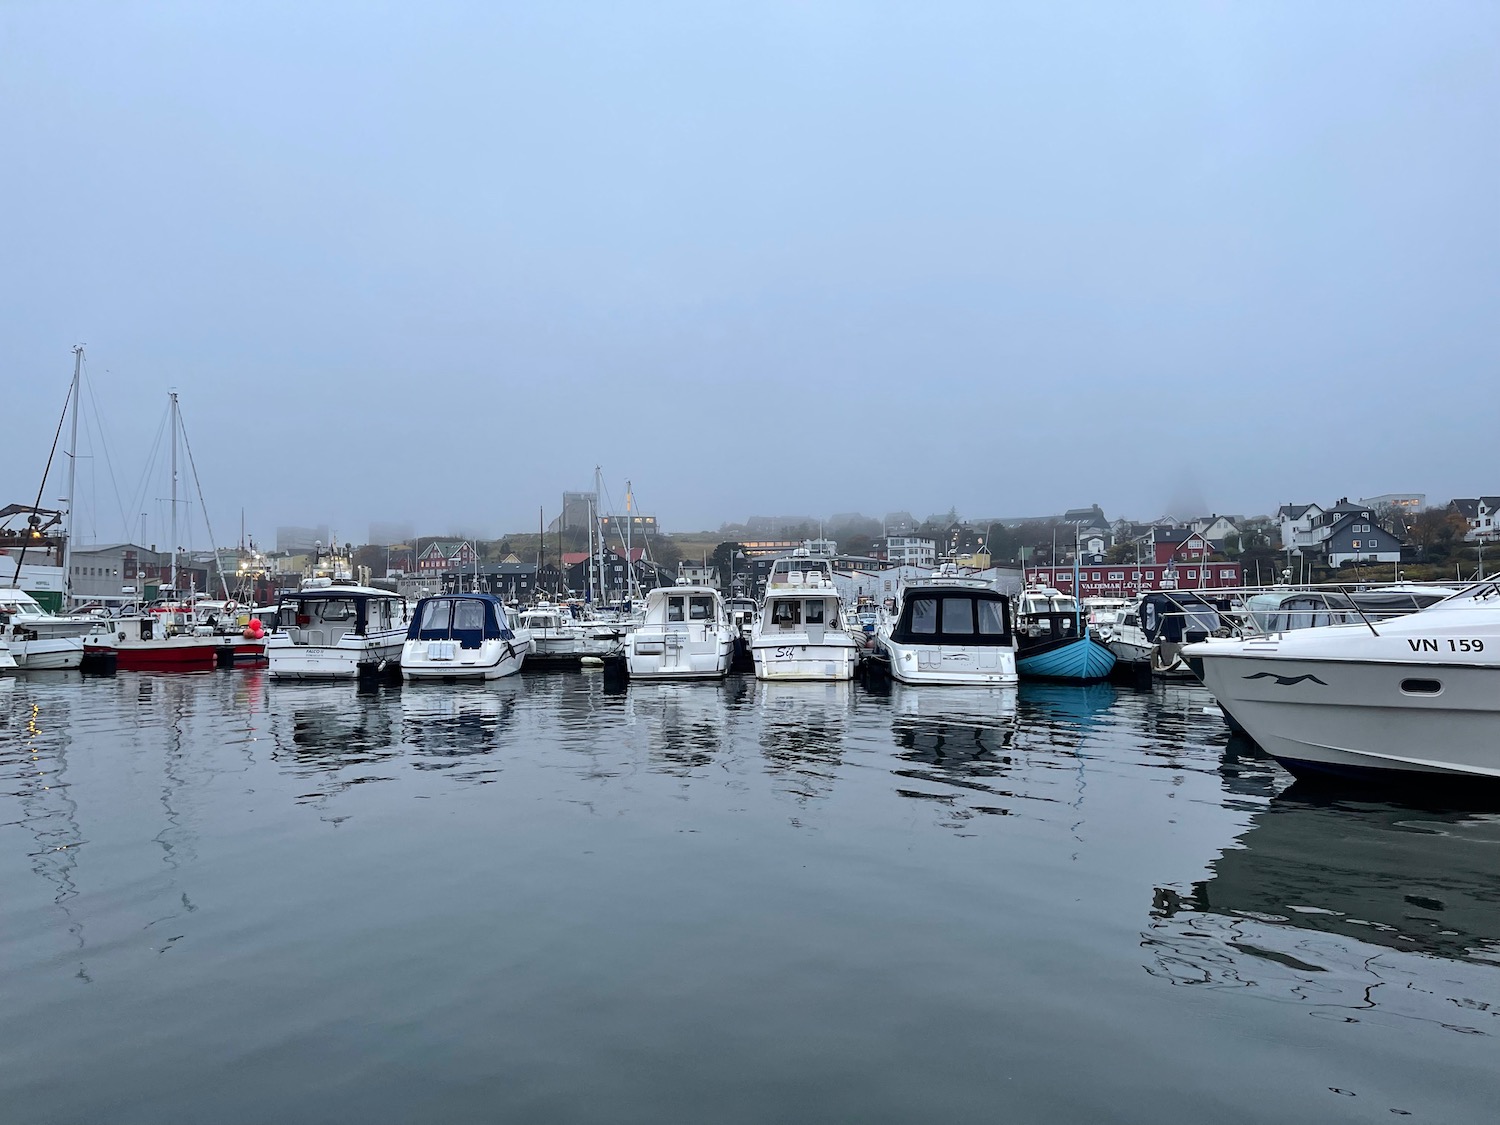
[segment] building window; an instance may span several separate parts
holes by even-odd
[[[1124,572],[1108,572],[1108,580],[1113,581],[1122,581],[1124,578]]]
[[[1357,550],[1361,547],[1361,540],[1355,538],[1352,542],[1352,547]]]
[[[1195,579],[1197,576],[1197,572],[1194,570],[1187,570],[1187,577],[1190,579]]]

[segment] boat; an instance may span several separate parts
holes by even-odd
[[[870,643],[878,630],[881,617],[880,606],[873,598],[867,595],[861,595],[847,615],[851,629],[863,634],[866,644]]]
[[[84,659],[106,660],[112,653],[119,671],[204,672],[218,667],[218,638],[209,631],[196,626],[187,610],[174,606],[155,606],[135,616],[99,620],[84,639]]]
[[[1050,587],[1034,586],[1023,591],[1018,600],[1015,613],[1016,663],[1018,674],[1023,678],[1082,683],[1096,682],[1108,677],[1117,659],[1110,648],[1092,635],[1083,616],[1083,609],[1075,597]]]
[[[983,580],[957,576],[956,569],[945,565],[936,575],[903,584],[896,610],[885,622],[876,644],[892,678],[904,683],[988,686],[1017,684],[1016,656],[1009,600]]]
[[[398,670],[410,620],[405,599],[391,591],[355,585],[335,585],[329,578],[315,578],[281,599],[275,623],[266,640],[268,668],[272,679],[340,679],[383,674]]]
[[[18,670],[18,664],[13,655],[8,644],[4,639],[0,639],[0,674],[12,673]]]
[[[1428,608],[1381,623],[1340,624],[1234,639],[1205,640],[1182,650],[1227,714],[1263,749],[1294,774],[1305,776],[1343,775],[1366,779],[1500,779],[1500,584],[1490,581]]]
[[[648,593],[643,622],[624,640],[624,656],[630,679],[717,679],[727,675],[733,653],[734,634],[727,617],[723,600],[717,591],[707,586],[675,586],[656,588]]]
[[[810,557],[804,550],[775,560],[767,578],[765,600],[751,630],[750,648],[757,680],[853,680],[860,646],[843,618],[843,606],[828,559]]]
[[[1099,597],[1086,597],[1082,599],[1082,606],[1089,631],[1097,638],[1106,644],[1110,639],[1122,613],[1131,603],[1127,598]]]
[[[518,617],[518,627],[526,631],[530,638],[530,654],[527,661],[533,665],[569,667],[580,665],[586,657],[601,658],[617,648],[626,630],[616,624],[580,621],[567,605],[543,603],[521,612]]]
[[[0,589],[0,628],[19,667],[28,670],[71,670],[81,668],[84,657],[83,637],[97,626],[98,619],[88,615],[61,615],[53,613],[26,591],[14,587]]]
[[[1144,593],[1120,614],[1108,644],[1118,663],[1138,675],[1189,680],[1196,677],[1181,653],[1182,646],[1228,631],[1216,605],[1200,595],[1192,592],[1169,589]]]
[[[401,673],[405,680],[493,680],[519,672],[531,646],[531,634],[524,628],[513,628],[503,602],[494,595],[479,593],[460,593],[425,597],[416,604],[400,654]]]

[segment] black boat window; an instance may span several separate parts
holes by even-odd
[[[974,633],[974,615],[972,598],[946,597],[942,603],[942,632],[946,635],[968,635]]]
[[[921,598],[915,600],[912,605],[911,626],[913,634],[935,635],[937,631],[937,600],[933,598]]]
[[[978,616],[979,632],[984,635],[1004,635],[1006,631],[1001,602],[985,600],[978,603]]]
[[[684,598],[680,596],[668,598],[667,617],[667,622],[680,622],[684,620]]]
[[[824,603],[820,600],[810,600],[806,603],[805,618],[806,623],[820,625],[824,623]]]
[[[778,626],[791,626],[799,623],[800,609],[800,603],[788,600],[777,600],[774,604],[772,619],[773,623]]]
[[[706,621],[711,619],[713,599],[705,596],[692,596],[689,602],[690,621]]]

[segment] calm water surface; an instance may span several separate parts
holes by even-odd
[[[595,674],[526,675],[483,688],[277,685],[253,670],[201,676],[38,677],[0,681],[0,1122],[496,1122],[1368,1121],[1495,1122],[1500,1086],[1500,816],[1301,796],[1273,764],[1230,738],[1199,688],[1023,687],[1018,693],[756,684],[637,685],[612,696]]]

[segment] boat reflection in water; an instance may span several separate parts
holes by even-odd
[[[275,748],[273,757],[294,776],[319,779],[321,788],[302,797],[312,801],[355,784],[388,779],[368,774],[366,768],[399,757],[402,752],[397,726],[399,706],[396,690],[361,691],[349,681],[282,681],[268,696],[267,728]]]
[[[1067,684],[1032,682],[1022,684],[1017,695],[1021,721],[1026,727],[1029,736],[1060,745],[1072,746],[1079,744],[1088,733],[1102,724],[1107,724],[1118,695],[1116,688],[1108,682],[1088,684]]]
[[[1212,876],[1187,888],[1157,887],[1143,946],[1151,955],[1148,971],[1175,984],[1254,988],[1256,995],[1298,1004],[1343,1020],[1422,1019],[1462,1032],[1500,1031],[1500,974],[1460,974],[1433,967],[1433,959],[1500,965],[1500,886],[1495,875],[1500,849],[1500,815],[1431,811],[1380,803],[1324,802],[1298,794],[1295,785],[1258,813],[1235,847],[1211,863]]]
[[[904,797],[939,802],[952,808],[961,804],[968,812],[1007,815],[1012,809],[995,804],[993,798],[1009,798],[1015,794],[995,787],[990,782],[1011,772],[1015,750],[1018,693],[1015,687],[983,688],[893,683],[891,689],[892,731],[901,765],[892,772],[898,777],[897,793]]]
[[[415,752],[414,768],[418,770],[441,770],[474,766],[473,758],[491,754],[499,747],[506,732],[512,727],[519,698],[524,695],[527,687],[514,677],[486,681],[458,690],[440,683],[408,682],[400,692],[402,741]],[[485,781],[484,774],[498,773],[498,769],[464,769],[464,779]]]
[[[750,685],[741,678],[714,681],[671,681],[631,680],[625,699],[625,724],[634,745],[645,751],[652,771],[683,776],[696,774],[725,751],[735,730],[739,711],[750,703]]]
[[[854,688],[850,681],[795,682],[760,680],[755,687],[759,742],[770,774],[778,780],[778,789],[801,799],[828,797],[843,757],[854,705]]]

